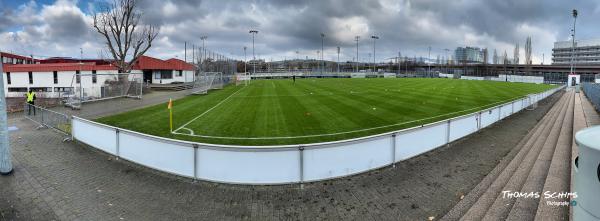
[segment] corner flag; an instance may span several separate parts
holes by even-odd
[[[169,121],[170,131],[173,132],[173,124],[172,107],[172,99],[169,99],[168,105],[169,113]]]

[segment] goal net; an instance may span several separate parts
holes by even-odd
[[[235,76],[235,80],[236,86],[243,84],[244,85],[248,85],[249,81],[251,80],[251,76],[248,74],[236,74]]]
[[[224,85],[226,82],[226,80],[221,72],[201,72],[197,77],[194,82],[194,84],[192,90],[192,94],[204,94],[208,93],[209,90],[214,89],[222,89]]]
[[[79,109],[83,103],[109,99],[127,97],[141,99],[143,87],[143,78],[142,74],[135,73],[107,74],[106,73],[102,74],[74,74],[70,86],[63,89],[60,96],[64,104],[69,107]]]

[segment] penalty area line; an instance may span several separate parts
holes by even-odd
[[[191,123],[196,120],[203,116],[214,109],[222,104],[236,94],[245,88],[246,87],[242,87],[242,88],[233,93],[221,101],[214,106],[202,113],[186,123],[175,130],[172,132],[174,133],[184,128]],[[187,129],[190,131],[192,131],[188,129],[189,128],[185,128]],[[192,133],[193,135],[193,130]]]
[[[293,136],[266,137],[237,137],[217,136],[194,134],[179,133],[174,130],[173,134],[184,135],[188,136],[204,138],[221,139],[244,140],[262,140],[285,139],[310,138],[315,137],[323,137],[341,135],[367,131],[397,126],[428,120],[446,116],[470,111],[480,109],[500,103],[505,103],[506,101],[510,101],[520,99],[517,97],[484,105],[459,111],[448,113],[430,117],[393,124],[375,127],[356,130],[324,134]]]

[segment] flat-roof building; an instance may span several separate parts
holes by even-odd
[[[457,47],[455,50],[455,58],[456,62],[461,63],[484,63],[484,50],[477,47]]]
[[[588,39],[584,40],[576,40],[575,42],[574,63],[577,65],[596,65],[600,64],[600,39]],[[552,64],[561,65],[571,64],[571,59],[573,55],[572,47],[573,45],[572,41],[559,41],[554,43],[554,46],[552,56]]]

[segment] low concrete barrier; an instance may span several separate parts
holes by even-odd
[[[72,119],[72,134],[74,139],[115,156],[158,170],[190,178],[224,183],[247,184],[278,184],[310,182],[347,176],[391,165],[434,149],[471,134],[527,107],[563,88],[559,87],[531,96],[518,99],[483,110],[453,118],[411,128],[370,136],[340,141],[297,145],[263,146],[247,146],[221,145],[191,142],[171,139],[149,135],[106,125],[76,117]]]

